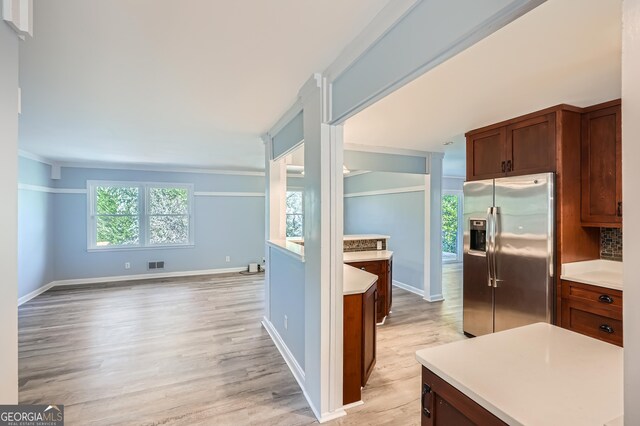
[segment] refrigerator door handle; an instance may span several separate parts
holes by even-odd
[[[491,287],[493,286],[493,272],[492,249],[492,241],[494,236],[493,231],[493,207],[489,207],[487,211],[486,249],[486,256],[488,279],[488,286]]]
[[[497,243],[498,225],[498,221],[499,207],[493,207],[491,210],[492,222],[492,226],[491,230],[492,234],[491,239],[492,241],[491,246],[492,257],[491,255],[492,262],[492,266],[493,274],[492,272],[493,282],[493,287],[497,288],[499,282],[504,281],[497,277]]]

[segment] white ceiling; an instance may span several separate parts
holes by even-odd
[[[561,103],[585,106],[621,97],[621,0],[549,0],[542,5],[456,56],[393,93],[347,121],[345,125],[345,143],[445,152],[444,175],[465,176],[464,133],[469,130]],[[453,145],[443,146],[445,141],[454,141]]]
[[[259,137],[294,103],[298,90],[312,73],[324,70],[386,4],[389,0],[236,0],[230,1],[190,0],[186,2],[171,0],[36,0],[34,10],[34,38],[22,42],[20,53],[20,79],[22,90],[22,115],[20,119],[20,148],[54,160],[174,165],[228,169],[263,169],[264,149]]]

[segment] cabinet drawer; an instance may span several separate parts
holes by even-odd
[[[563,326],[571,330],[611,343],[622,346],[623,338],[623,325],[622,320],[599,314],[590,311],[589,306],[585,306],[580,304],[567,301],[563,315]]]
[[[371,261],[369,262],[361,262],[347,263],[351,266],[365,271],[376,275],[380,274],[383,270],[383,265],[387,262],[375,261]]]
[[[597,310],[604,309],[613,311],[621,315],[623,303],[621,291],[563,280],[562,283],[562,297],[566,299],[578,301],[592,304],[593,308]]]

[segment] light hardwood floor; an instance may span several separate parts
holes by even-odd
[[[148,425],[168,424],[299,425],[315,423],[315,419],[293,377],[260,322],[263,310],[263,279],[261,275],[252,276],[232,274],[224,275],[52,289],[19,308],[20,403],[64,403],[67,424],[125,424]],[[394,288],[392,313],[378,331],[377,365],[363,393],[364,405],[350,409],[347,416],[332,422],[336,424],[419,424],[420,369],[413,355],[417,349],[461,339],[461,268],[456,265],[446,265],[444,275],[445,302],[429,303],[410,293]]]

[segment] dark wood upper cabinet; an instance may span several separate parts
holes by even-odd
[[[583,226],[608,227],[620,227],[622,223],[622,178],[621,155],[621,100],[617,100],[589,107],[582,116],[581,167],[582,174],[581,195],[581,218]]]
[[[467,136],[467,175],[468,179],[486,179],[504,176],[506,164],[506,128],[498,128],[483,132],[471,134]]]
[[[556,137],[555,112],[514,123],[506,127],[506,148],[507,154],[506,175],[511,176],[547,172],[555,170]]]
[[[555,172],[557,168],[558,139],[560,134],[557,123],[561,123],[565,111],[576,112],[577,108],[565,105],[560,105],[555,107],[547,109],[468,132],[467,136],[467,180],[475,180],[549,172]]]

